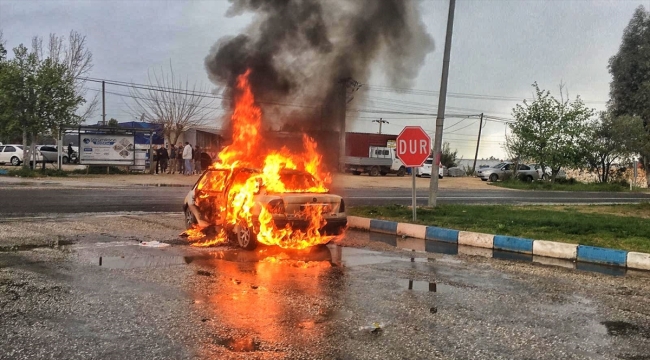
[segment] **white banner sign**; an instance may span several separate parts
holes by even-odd
[[[134,150],[134,135],[118,135],[96,134],[80,134],[80,144],[79,148],[80,158],[80,164],[87,165],[134,165],[135,159]]]

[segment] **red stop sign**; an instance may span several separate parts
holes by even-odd
[[[428,134],[419,126],[406,126],[398,136],[396,142],[396,156],[404,163],[406,167],[420,167],[430,155],[431,149],[431,140]]]

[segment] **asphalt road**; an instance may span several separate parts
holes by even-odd
[[[252,253],[231,248],[195,249],[177,241],[162,249],[139,246],[137,240],[152,234],[167,239],[161,225],[181,224],[179,219],[141,218],[126,215],[97,221],[96,216],[85,219],[64,218],[65,224],[51,224],[86,233],[64,247],[0,253],[0,359],[132,359],[582,359],[647,359],[650,345],[649,279],[645,273],[620,277],[526,263],[465,256],[404,252],[370,238],[370,233],[350,232],[341,242],[353,247],[319,246],[303,252],[261,247]]]
[[[66,188],[61,186],[39,187],[12,185],[0,186],[0,214],[15,216],[53,212],[62,213],[104,212],[125,211],[166,212],[180,211],[183,199],[190,187],[146,187],[142,186],[129,188]],[[439,193],[439,203],[474,204],[549,204],[553,203],[576,204],[607,203],[631,203],[645,201],[650,201],[650,194],[631,193],[523,191],[499,190],[452,190]],[[342,194],[348,206],[364,205],[400,204],[407,205],[411,203],[411,191],[404,189],[344,189],[332,192]],[[427,205],[427,194],[422,188],[417,198],[418,205]]]

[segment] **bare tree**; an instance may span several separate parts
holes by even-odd
[[[204,125],[211,116],[212,111],[209,107],[215,99],[205,95],[207,91],[195,83],[191,87],[187,79],[183,80],[176,77],[170,63],[170,70],[166,75],[162,68],[158,71],[150,71],[148,75],[149,86],[132,86],[129,91],[135,103],[129,106],[134,117],[141,117],[144,121],[162,126],[165,137],[171,144],[175,144],[180,136],[191,127]]]
[[[93,116],[97,109],[99,104],[99,94],[95,94],[91,99],[86,98],[88,90],[86,77],[92,69],[92,53],[88,50],[86,42],[86,37],[77,32],[72,30],[68,37],[50,34],[47,46],[47,56],[57,63],[65,65],[69,76],[73,78],[77,95],[82,97],[87,100],[85,104],[79,111],[78,115],[84,121]],[[32,50],[41,60],[43,57],[43,39],[35,36],[32,40]]]

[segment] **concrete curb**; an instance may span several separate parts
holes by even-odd
[[[650,270],[650,254],[641,253],[635,252],[628,252],[627,257],[627,267],[630,268],[642,270]]]
[[[424,244],[424,249],[419,248],[415,251],[422,251],[455,254],[460,253],[472,255],[487,251],[491,249],[513,253],[526,254],[516,256],[532,256],[534,262],[553,264],[560,261],[555,259],[569,260],[578,263],[589,263],[607,265],[640,270],[650,270],[650,254],[566,243],[478,233],[444,228],[391,221],[348,216],[348,227],[358,229],[425,240],[436,240],[433,242]]]
[[[574,244],[562,243],[549,241],[539,240],[535,240],[533,243],[533,255],[538,256],[571,260],[577,260],[577,249],[578,245]]]
[[[493,247],[494,235],[486,234],[464,231],[460,231],[458,235],[458,241],[459,245],[465,245],[474,247],[478,247],[492,249]]]

